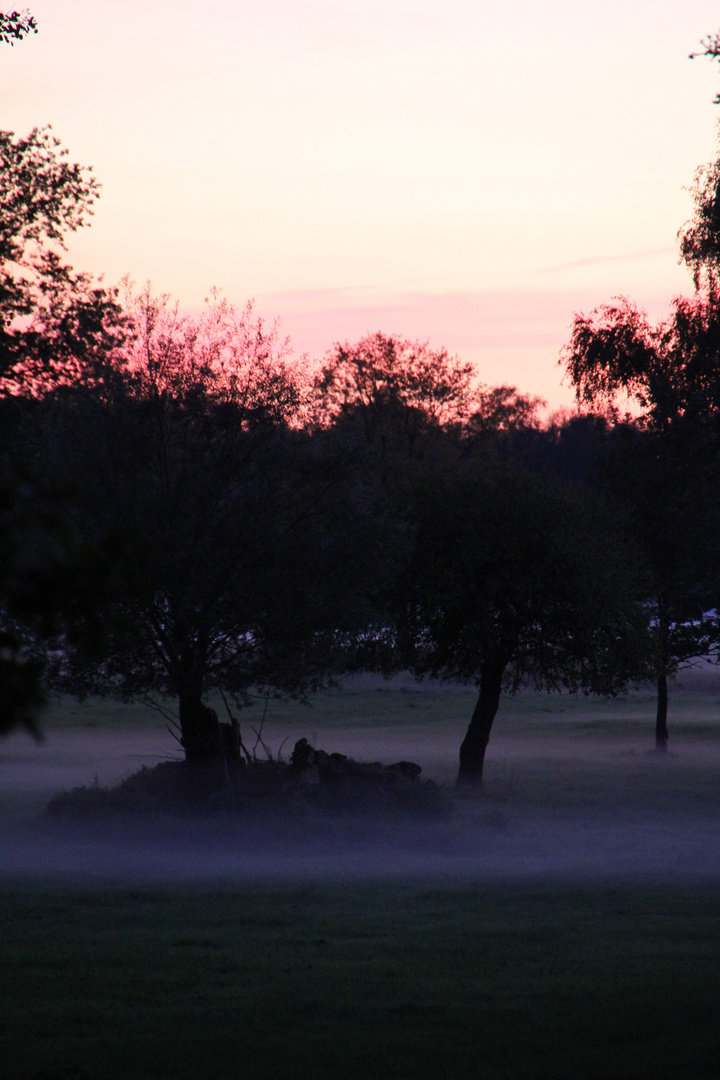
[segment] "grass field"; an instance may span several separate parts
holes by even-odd
[[[447,885],[328,882],[303,885],[175,888],[2,888],[2,1016],[5,1077],[191,1078],[457,1078],[672,1078],[717,1077],[720,1049],[720,945],[716,887],[572,886],[566,883]]]
[[[644,692],[610,702],[526,694],[503,705],[488,761],[488,788],[481,802],[460,804],[452,820],[423,829],[353,829],[283,842],[279,835],[249,839],[222,822],[137,824],[76,831],[37,823],[42,802],[61,786],[114,779],[176,752],[160,720],[147,710],[62,702],[47,719],[47,742],[38,748],[18,735],[0,746],[0,795],[4,820],[0,848],[0,1077],[9,1080],[193,1080],[293,1080],[297,1078],[477,1080],[713,1078],[720,1074],[720,694],[712,671],[687,678],[672,700],[670,755],[652,753],[652,697]],[[330,749],[385,761],[414,758],[429,775],[448,783],[473,696],[464,688],[367,681],[324,695],[313,709],[270,701],[263,732],[272,748],[303,735]]]

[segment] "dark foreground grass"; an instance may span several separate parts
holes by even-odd
[[[15,1080],[211,1080],[353,1080],[359,1078],[412,1078],[416,1080],[623,1080],[716,1080],[720,1072],[720,904],[717,884],[444,884],[342,881],[276,885],[64,887],[10,884],[0,886],[0,980],[1,1076]]]

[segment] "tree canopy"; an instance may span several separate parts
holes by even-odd
[[[326,677],[349,626],[356,626],[363,602],[358,587],[370,577],[369,544],[375,526],[356,494],[345,445],[334,447],[329,431],[312,432],[303,419],[308,411],[308,384],[302,364],[291,363],[285,343],[247,308],[239,312],[216,294],[198,317],[184,319],[168,301],[147,289],[127,294],[125,354],[103,383],[60,386],[41,397],[28,431],[55,484],[77,484],[73,527],[90,544],[124,529],[134,549],[132,591],[118,598],[99,653],[92,655],[61,636],[50,656],[54,685],[77,692],[109,693],[122,698],[176,699],[179,707],[178,734],[189,762],[211,761],[230,751],[228,736],[205,699],[213,692],[229,693],[240,705],[250,692],[306,693]]]
[[[574,317],[570,341],[563,353],[562,360],[579,402],[586,407],[612,407],[628,399],[639,409],[641,423],[660,431],[682,422],[707,422],[716,416],[720,402],[720,308],[711,295],[699,293],[689,298],[675,297],[670,318],[654,326],[649,323],[647,316],[628,300],[620,298],[585,315],[581,313]]]
[[[66,234],[86,226],[100,188],[90,169],[67,161],[68,153],[48,128],[35,129],[23,139],[10,132],[0,132],[0,201],[4,209],[0,223],[0,394],[26,394],[29,390],[39,392],[63,379],[66,383],[92,377],[95,370],[104,366],[122,340],[121,313],[116,290],[107,290],[86,274],[78,274],[62,260]]]
[[[636,416],[617,428],[621,435],[606,458],[603,485],[615,504],[623,507],[629,531],[642,551],[647,567],[645,605],[657,691],[656,745],[662,750],[667,744],[667,678],[696,657],[716,654],[720,632],[716,616],[719,567],[716,554],[718,527],[716,492],[720,466],[720,164],[716,161],[698,170],[693,189],[694,215],[678,233],[680,254],[692,273],[696,292],[690,297],[675,297],[668,318],[653,326],[643,312],[625,298],[618,298],[588,314],[575,315],[570,341],[561,358],[581,406],[615,411],[624,404],[633,406]],[[704,55],[718,56],[718,36],[703,41]]]
[[[641,648],[634,594],[633,557],[613,530],[603,504],[547,475],[536,475],[514,464],[472,459],[451,470],[426,475],[416,492],[416,536],[396,593],[396,617],[400,654],[416,674],[475,682],[479,699],[461,749],[458,784],[474,786],[481,783],[485,751],[503,687],[514,691],[523,685],[614,693],[635,673]]]
[[[0,445],[0,632],[4,636],[0,730],[11,730],[17,723],[30,727],[43,695],[40,683],[42,664],[36,642],[62,614],[81,610],[82,581],[104,557],[100,551],[82,553],[71,539],[62,519],[72,497],[67,487],[51,490],[46,473],[47,463],[28,445],[18,441],[18,432],[33,412],[33,402],[57,385],[91,380],[95,371],[106,368],[122,339],[120,310],[116,297],[63,263],[64,235],[84,225],[99,187],[88,170],[65,161],[67,154],[48,129],[34,129],[27,138],[16,138],[11,132],[0,132],[0,198],[3,210],[0,225],[0,403],[3,412]],[[102,589],[94,599],[101,606]]]

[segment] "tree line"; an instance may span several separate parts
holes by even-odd
[[[177,703],[176,733],[190,764],[244,753],[238,709],[260,692],[305,696],[350,671],[400,671],[473,683],[479,695],[460,752],[458,783],[477,787],[501,692],[527,686],[611,694],[652,679],[658,690],[656,745],[667,746],[668,680],[683,664],[718,652],[720,333],[720,162],[699,171],[693,219],[680,232],[680,254],[695,274],[695,295],[675,300],[670,318],[656,327],[627,300],[576,316],[562,362],[582,409],[541,423],[542,402],[510,386],[483,387],[471,366],[442,350],[380,333],[334,347],[317,368],[295,358],[275,328],[214,292],[199,317],[184,317],[167,297],[125,283],[111,290],[64,262],[64,236],[87,224],[99,188],[90,170],[74,165],[48,128],[22,138],[0,132],[0,731],[36,727],[46,689]],[[207,704],[218,693],[227,701],[227,722]]]

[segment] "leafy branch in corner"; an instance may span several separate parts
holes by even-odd
[[[37,34],[38,30],[35,18],[27,9],[19,12],[15,11],[4,13],[0,12],[0,41],[13,46],[16,40],[21,40],[30,33]]]
[[[689,58],[692,59],[699,57],[708,57],[712,59],[720,59],[720,32],[713,35],[709,35],[700,42],[702,51],[689,54]],[[718,93],[714,100],[714,104],[720,104],[720,93]]]

